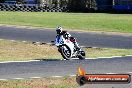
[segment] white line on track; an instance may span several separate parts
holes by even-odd
[[[77,76],[75,75],[69,75],[72,77]]]
[[[101,59],[108,58],[114,58],[123,57],[127,57],[132,56],[132,55],[126,55],[124,56],[116,56],[106,57],[102,57],[92,58],[94,59],[98,59],[103,58]]]
[[[28,78],[34,79],[43,78],[41,77],[30,77]]]
[[[124,56],[116,56],[108,57],[104,57],[92,58],[85,58],[86,60],[90,59],[89,60],[99,59],[103,58],[102,59],[106,58],[110,59],[108,58],[114,58],[123,57],[132,56],[132,55],[126,55]],[[29,60],[27,61],[6,61],[0,62],[1,63],[8,63],[21,62],[33,62],[37,61],[36,62],[41,60]],[[77,58],[73,58],[70,60],[80,60]],[[64,59],[59,59],[62,60],[66,60]]]
[[[9,79],[0,79],[1,81],[5,81]]]
[[[13,42],[16,40],[9,40]]]
[[[30,60],[28,61],[6,61],[0,62],[1,63],[16,63],[19,62],[17,63],[22,62],[36,62],[41,60]]]
[[[112,56],[112,58],[120,57],[124,57],[122,56]]]
[[[132,56],[132,55],[124,55],[127,56]]]
[[[26,41],[21,41],[24,42],[28,42]]]
[[[50,76],[54,78],[60,78],[64,76],[62,76]]]
[[[25,79],[23,78],[14,78],[12,79],[18,80]]]

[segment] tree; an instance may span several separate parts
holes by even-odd
[[[4,0],[0,0],[0,3],[4,3],[6,1]]]
[[[90,10],[91,9],[97,8],[96,7],[96,1],[94,0],[69,0],[68,7],[69,5],[69,10],[71,11],[82,12],[86,12]]]
[[[17,4],[26,4],[25,0],[16,0]]]

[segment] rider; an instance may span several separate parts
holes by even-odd
[[[62,34],[65,39],[70,39],[71,43],[72,41],[74,45],[76,49],[76,50],[80,50],[80,48],[77,43],[75,38],[70,35],[67,31],[63,31],[62,27],[58,27],[56,28],[57,36],[62,36]]]

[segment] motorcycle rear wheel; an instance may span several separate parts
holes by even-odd
[[[77,57],[81,60],[84,60],[86,55],[85,56],[85,52],[84,51],[80,51],[80,55]]]

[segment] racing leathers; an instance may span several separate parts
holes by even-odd
[[[78,44],[79,43],[77,43],[75,38],[71,36],[71,34],[66,31],[62,31],[61,33],[56,36],[56,40],[57,39],[56,41],[59,41],[59,40],[62,35],[65,39],[69,39],[74,45],[76,50],[80,50],[80,48]]]

